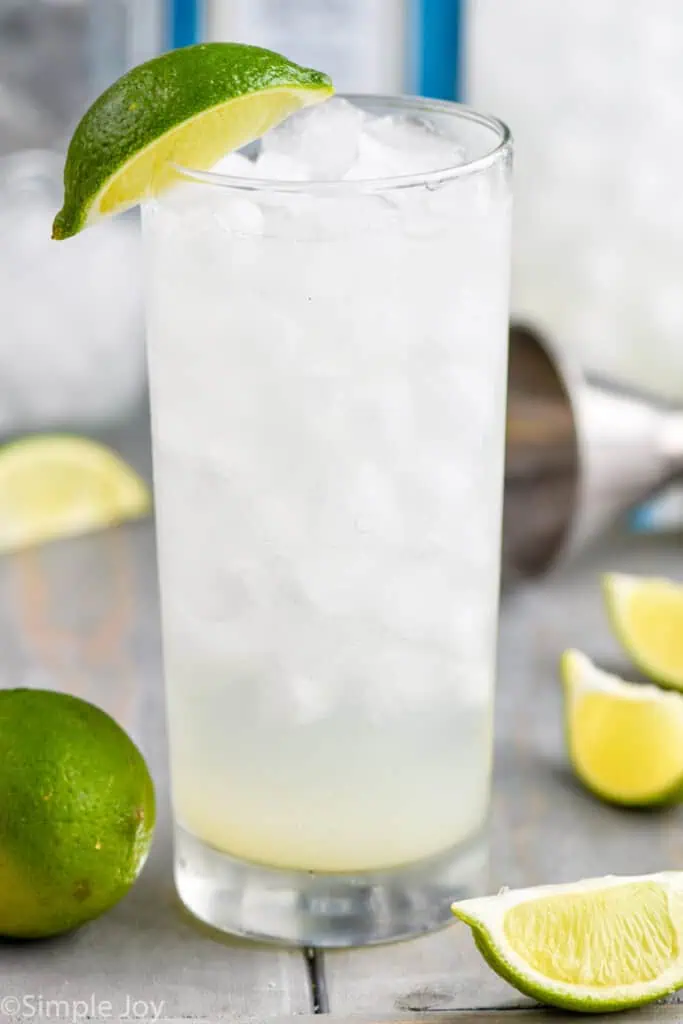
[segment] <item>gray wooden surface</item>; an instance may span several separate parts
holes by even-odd
[[[0,560],[0,686],[50,686],[80,694],[110,711],[140,743],[156,779],[160,800],[159,826],[150,860],[133,892],[111,913],[74,935],[43,943],[4,943],[0,953],[0,1020],[60,1017],[68,1004],[73,1014],[107,1020],[129,1014],[146,1017],[246,1020],[311,1014],[313,1001],[306,960],[301,953],[222,940],[190,922],[176,904],[172,882],[153,528],[150,521]],[[605,808],[579,788],[567,768],[562,739],[561,698],[556,669],[559,652],[568,644],[580,646],[606,664],[628,670],[607,628],[597,582],[599,572],[608,569],[683,577],[680,540],[629,539],[615,538],[556,576],[506,594],[502,604],[497,722],[497,758],[492,817],[492,888],[568,880],[596,874],[641,872],[683,867],[683,816],[679,809],[646,814]],[[455,925],[438,934],[393,946],[320,956],[323,1004],[331,1022],[352,1014],[368,1020],[522,1024],[571,1018],[536,1008],[489,971],[474,950],[466,927]],[[109,437],[147,477],[150,471],[149,452],[143,431]],[[683,1007],[673,1005],[628,1016],[629,1021],[683,1021]]]

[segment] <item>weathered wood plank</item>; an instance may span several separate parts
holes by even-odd
[[[446,1012],[429,1012],[419,1013],[344,1017],[334,1014],[324,1017],[325,1024],[404,1024],[409,1021],[413,1024],[566,1024],[579,1019],[578,1014],[537,1007],[530,1009],[457,1010]],[[591,1024],[608,1024],[624,1024],[628,1021],[634,1024],[680,1024],[682,1018],[679,1007],[656,1005],[641,1010],[614,1014],[590,1016]],[[317,1018],[305,1016],[297,1018],[298,1024],[313,1024]]]
[[[409,1020],[415,1024],[563,1024],[577,1020],[577,1014],[545,1008],[510,1010],[457,1010],[444,1013],[421,1013],[389,1015],[374,1015],[370,1017],[340,1017],[334,1014],[325,1018],[326,1024],[401,1024]],[[617,1024],[628,1021],[634,1024],[681,1024],[681,1008],[669,1006],[656,1005],[641,1010],[624,1013],[590,1016],[590,1022]],[[313,1024],[314,1017],[298,1019]]]
[[[571,1021],[577,1022],[577,1015],[550,1010],[535,1009],[531,1010],[508,1010],[452,1011],[445,1013],[421,1013],[343,1017],[336,1015],[323,1015],[324,1024],[416,1024],[567,1024]],[[677,1008],[657,1006],[630,1013],[592,1016],[590,1020],[596,1024],[624,1024],[628,1021],[634,1024],[680,1024],[680,1016]],[[296,1017],[297,1024],[319,1024],[320,1016],[305,1014]],[[0,1024],[19,1024],[22,1018],[0,1013]],[[267,1024],[291,1024],[292,1017],[270,1017]],[[163,1018],[163,1024],[187,1024],[187,1018]],[[111,1020],[110,1016],[104,1015],[90,1020],[104,1021]],[[225,1021],[225,1017],[214,1017],[208,1024]],[[237,1022],[248,1018],[230,1018]]]
[[[171,847],[153,533],[151,521],[0,559],[0,686],[50,687],[73,692],[105,708],[127,728],[145,752],[158,788],[159,820],[152,856],[134,890],[110,913],[74,935],[43,943],[3,944],[0,959],[0,998],[86,1002],[112,1006],[111,1016],[118,1018],[132,1000],[163,1002],[162,1016],[246,1019],[311,1011],[306,968],[300,954],[217,939],[188,921],[177,905],[172,882]]]
[[[444,931],[404,943],[350,952],[325,952],[325,959],[330,1006],[332,1014],[362,1014],[396,1012],[415,1012],[486,1007],[515,1008],[534,1005],[526,1000],[484,966],[465,925],[455,924]]]
[[[566,646],[576,646],[627,673],[628,667],[607,627],[597,575],[607,569],[683,577],[680,540],[616,539],[562,572],[535,585],[514,590],[504,599],[501,617],[496,766],[492,815],[492,892],[502,885],[513,887],[571,880],[592,875],[641,873],[668,868],[683,868],[683,811],[677,809],[646,813],[621,810],[601,804],[576,783],[567,765],[564,748],[561,691],[557,677],[557,657]],[[325,955],[331,1012],[339,1014],[524,1006],[526,1002],[488,969],[474,949],[466,926],[457,924],[441,933],[394,946]],[[506,1008],[504,1020],[512,1019]]]
[[[569,1024],[580,1019],[576,1014],[538,1008],[530,1010],[458,1010],[446,1012],[358,1016],[323,1015],[322,1024],[408,1024],[496,1024]],[[680,1009],[673,1007],[656,1006],[629,1013],[591,1016],[588,1020],[593,1024],[628,1024],[681,1024]],[[295,1024],[321,1024],[321,1017],[308,1014],[297,1016]],[[292,1024],[292,1017],[275,1017],[269,1019],[268,1024]],[[184,1018],[163,1020],[163,1024],[188,1024]],[[0,1024],[15,1024],[16,1019],[0,1015]],[[214,1018],[217,1022],[225,1018]]]

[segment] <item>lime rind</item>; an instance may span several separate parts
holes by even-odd
[[[666,690],[652,684],[633,683],[599,668],[583,653],[574,649],[569,649],[562,654],[560,661],[560,673],[565,693],[565,740],[572,766],[577,776],[590,792],[605,802],[621,806],[640,807],[659,807],[679,802],[683,796],[683,746],[679,771],[673,774],[669,784],[660,789],[629,795],[622,789],[618,792],[607,787],[585,769],[582,759],[577,752],[576,738],[573,734],[573,704],[589,693],[602,693],[618,701],[626,701],[641,705],[660,705],[670,721],[678,720],[681,724],[681,737],[683,741],[683,696],[676,691]],[[662,749],[653,747],[653,756],[659,760]],[[632,751],[626,747],[624,753],[626,757],[632,757]]]
[[[660,702],[678,704],[682,699],[681,695],[669,690],[665,690],[651,683],[639,683],[628,681],[617,675],[599,668],[589,657],[578,650],[570,648],[563,652],[560,660],[562,681],[572,694],[576,695],[582,691],[589,692],[600,691],[614,696],[620,699],[637,701],[650,700]]]
[[[3,814],[0,820],[0,935],[20,939],[41,939],[71,931],[107,912],[127,893],[136,880],[152,839],[156,817],[155,787],[143,755],[122,727],[104,710],[77,697],[61,692],[22,688],[0,690],[0,748],[3,760],[0,789]]]
[[[545,896],[600,891],[609,887],[644,882],[661,884],[666,890],[670,906],[673,894],[683,895],[683,872],[662,872],[647,876],[608,876],[565,885],[541,886],[524,890],[509,890],[496,896],[453,903],[451,908],[454,915],[470,927],[476,947],[492,970],[521,993],[543,1004],[585,1013],[601,1013],[632,1009],[657,1001],[683,987],[683,947],[679,951],[677,961],[653,980],[611,987],[566,984],[547,977],[537,971],[510,946],[504,930],[506,911],[528,900],[541,899]]]
[[[637,668],[660,686],[670,690],[683,691],[683,664],[680,669],[659,665],[644,653],[638,645],[634,643],[626,624],[628,603],[633,594],[643,587],[659,589],[681,595],[681,603],[683,607],[683,586],[663,577],[641,577],[620,573],[606,573],[602,579],[602,591],[607,614],[611,627],[622,648]],[[683,618],[680,629],[683,633]]]
[[[271,51],[244,44],[217,42],[200,44],[168,52],[132,69],[110,86],[88,109],[75,130],[68,149],[64,173],[65,196],[63,206],[53,221],[53,238],[61,240],[72,236],[98,217],[98,202],[112,181],[140,155],[169,134],[234,101],[259,94],[288,92],[292,97],[292,105],[277,112],[272,122],[256,124],[237,138],[231,138],[229,148],[238,148],[255,138],[297,108],[324,99],[335,91],[328,76],[313,69],[302,67]],[[205,171],[219,155],[210,145],[205,152],[209,164],[192,168]],[[128,206],[142,199],[141,195],[132,198]]]

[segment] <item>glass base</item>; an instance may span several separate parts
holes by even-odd
[[[249,938],[292,945],[323,947],[346,947],[382,943],[430,932],[454,921],[449,906],[455,900],[485,893],[488,869],[486,833],[439,856],[408,866],[363,874],[319,874],[277,869],[239,860],[210,846],[177,825],[175,835],[175,881],[181,900],[195,917],[219,930]]]

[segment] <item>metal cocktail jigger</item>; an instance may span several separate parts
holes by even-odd
[[[504,527],[504,577],[537,575],[560,563],[592,541],[621,514],[659,491],[683,472],[683,408],[669,406],[648,394],[641,394],[587,374],[558,353],[539,333],[525,326],[511,326],[510,337]]]

